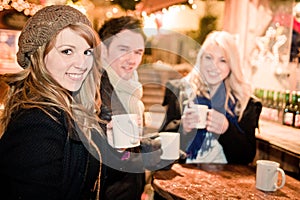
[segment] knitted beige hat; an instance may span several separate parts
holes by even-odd
[[[17,53],[17,61],[21,67],[26,68],[30,65],[30,57],[38,48],[44,44],[49,42],[53,36],[67,26],[71,24],[75,24],[80,22],[89,26],[92,27],[91,23],[86,16],[76,9],[72,7],[65,5],[54,5],[45,7],[39,11],[27,21],[20,35],[18,43],[19,49]]]

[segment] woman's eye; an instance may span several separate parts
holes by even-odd
[[[90,56],[88,55],[93,55],[93,50],[89,49],[85,51],[84,50],[84,55]]]
[[[69,55],[73,52],[72,51],[71,49],[67,49],[60,52],[64,53],[63,54]]]
[[[219,60],[224,63],[226,63],[228,62],[224,59]]]
[[[123,52],[127,52],[128,50],[124,48],[121,48],[120,51]]]
[[[211,56],[207,55],[203,57],[206,59],[209,60],[211,59]]]

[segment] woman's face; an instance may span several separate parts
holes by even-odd
[[[208,45],[205,49],[201,59],[200,72],[207,83],[211,86],[217,86],[229,75],[230,71],[230,67],[224,51],[221,47],[216,44],[211,44],[213,45]]]
[[[76,32],[69,28],[64,29],[57,35],[55,45],[44,58],[45,65],[47,69],[51,75],[61,86],[70,91],[76,91],[80,88],[88,73],[91,69],[93,65],[93,50],[84,38],[77,34]]]
[[[138,67],[142,60],[143,55],[145,46],[144,39],[141,34],[134,32],[130,30],[124,30],[114,36],[111,43],[107,49],[103,52],[103,56],[109,66],[112,67],[115,72],[123,79],[128,80],[132,78],[134,72]]]

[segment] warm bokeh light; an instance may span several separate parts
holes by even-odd
[[[32,3],[30,3],[24,0],[4,0],[0,2],[0,11],[6,10],[13,9],[17,10],[18,12],[22,12],[26,15],[34,15],[37,11],[43,7],[43,5],[39,5]]]
[[[147,14],[146,12],[142,12],[142,16],[144,20],[146,29],[150,28],[152,29],[158,29],[154,32],[153,30],[149,33],[147,33],[151,35],[158,31],[159,33],[159,29],[178,30],[178,31],[185,30],[197,30],[198,28],[199,21],[197,20],[200,12],[198,13],[193,12],[191,11],[196,11],[198,8],[196,4],[194,4],[190,7],[185,5],[174,5],[151,14]],[[186,21],[190,21],[187,24]]]
[[[145,15],[143,16],[144,20],[144,31],[147,37],[150,37],[157,34],[157,29],[158,29],[156,21],[156,16],[153,14],[152,14],[149,16]]]

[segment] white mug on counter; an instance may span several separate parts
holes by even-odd
[[[263,191],[275,191],[283,187],[285,183],[285,173],[280,167],[279,169],[280,164],[274,161],[266,160],[259,160],[255,163],[257,163],[256,176],[256,188]],[[282,174],[281,175],[281,182],[279,186],[278,184],[278,173]]]
[[[177,160],[179,157],[180,139],[180,134],[175,132],[160,132],[159,135],[159,137],[155,139],[159,139],[161,142],[162,155],[160,157],[161,159],[166,160]]]
[[[113,115],[112,118],[112,127],[113,125],[112,131],[112,135],[108,135],[108,137],[112,137],[113,138],[108,138],[109,143],[115,148],[128,148],[135,147],[140,145],[139,131],[138,120],[138,115],[136,114],[122,114],[120,115]]]

